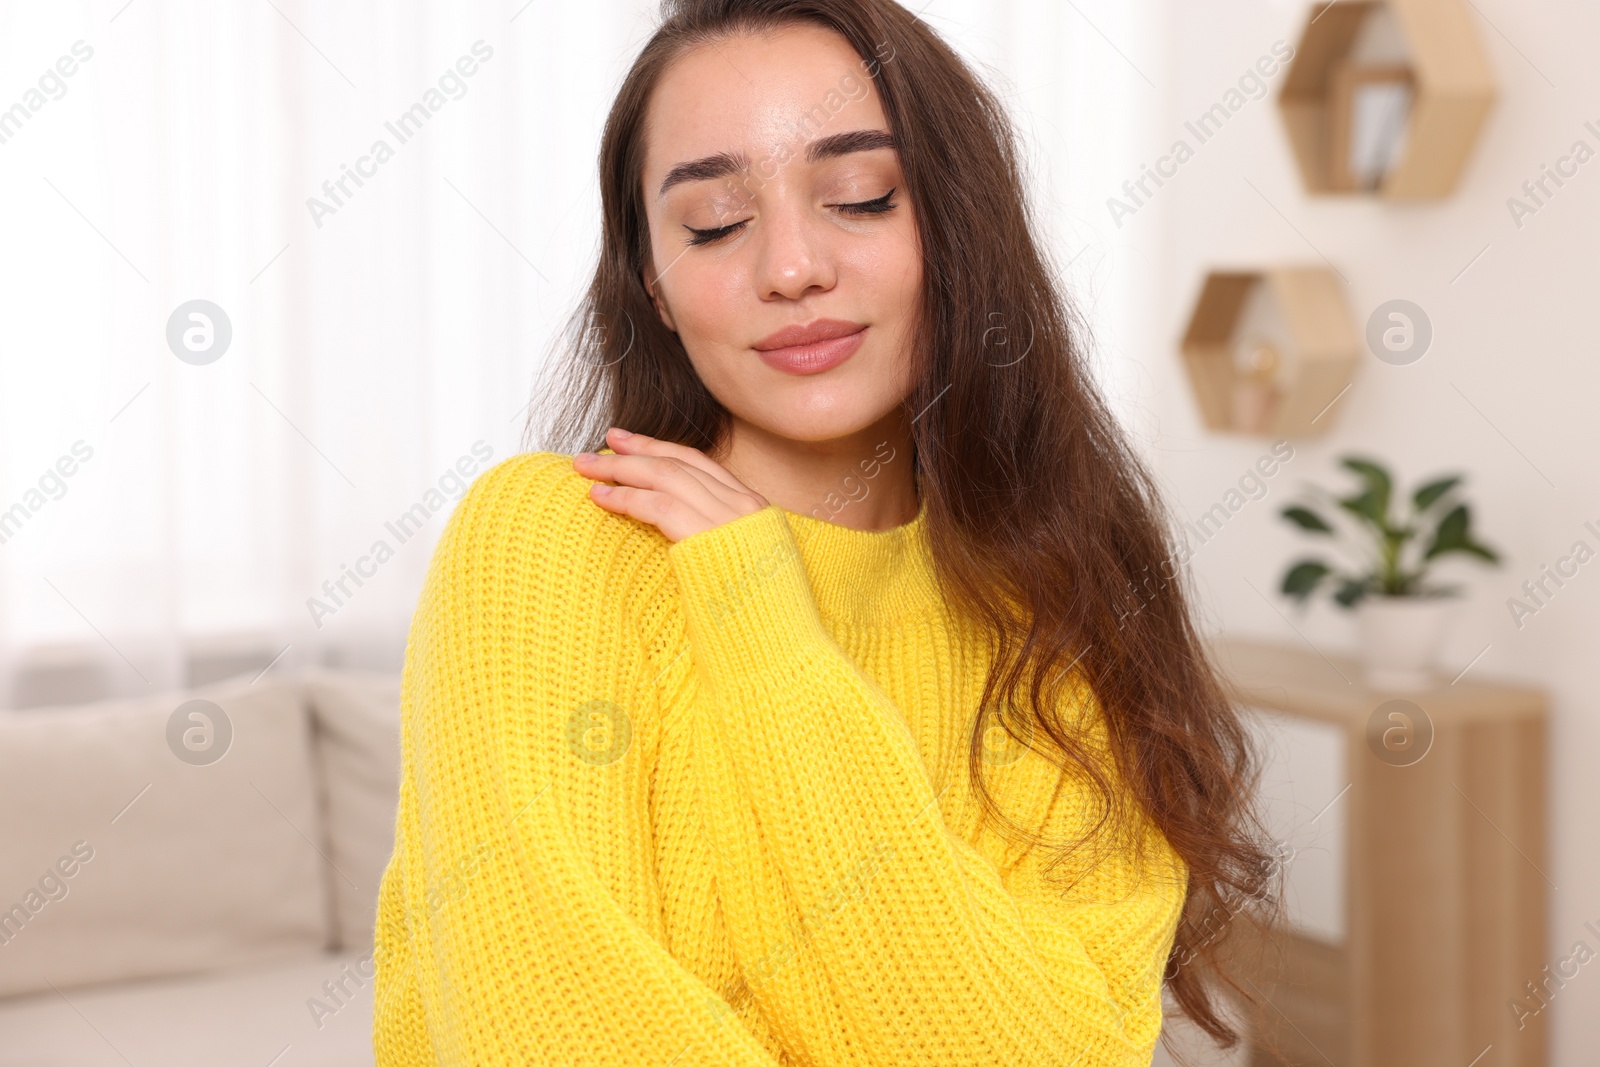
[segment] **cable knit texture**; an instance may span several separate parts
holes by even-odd
[[[1117,840],[1130,842],[1046,872],[1044,849],[1023,851],[982,818],[967,775],[967,751],[990,654],[979,630],[955,621],[938,594],[926,541],[926,511],[891,531],[863,532],[773,505],[673,544],[653,526],[600,509],[568,455],[545,452],[511,457],[480,476],[454,510],[433,557],[407,646],[402,689],[402,769],[394,853],[382,880],[376,931],[375,1048],[378,1064],[813,1067],[1123,1067],[1148,1064],[1161,1026],[1161,980],[1184,896],[1184,866],[1149,822]],[[1096,812],[1082,783],[988,717],[983,773],[1006,814],[1060,841],[1082,833]],[[1104,728],[1092,691],[1074,674],[1072,721],[1103,750]]]

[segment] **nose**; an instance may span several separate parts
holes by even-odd
[[[755,281],[760,297],[765,300],[777,299],[798,300],[813,290],[827,291],[836,284],[837,272],[824,221],[817,218],[808,203],[777,199],[765,210],[757,240]]]

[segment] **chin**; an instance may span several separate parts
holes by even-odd
[[[842,439],[865,432],[881,420],[881,413],[863,411],[850,413],[830,412],[822,418],[813,413],[790,411],[761,421],[774,434],[796,442],[819,443]]]

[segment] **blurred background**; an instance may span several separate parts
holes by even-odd
[[[0,1063],[370,1063],[371,905],[389,848],[398,680],[408,625],[435,538],[472,477],[518,451],[536,380],[598,250],[597,141],[614,90],[656,20],[649,0],[364,3],[0,0],[0,811]],[[1001,91],[1023,136],[1042,238],[1088,322],[1100,383],[1166,489],[1205,626],[1271,754],[1262,794],[1283,850],[1291,923],[1251,980],[1268,1004],[1249,1047],[1222,1056],[1175,1024],[1173,1046],[1204,1063],[1523,1065],[1590,1063],[1600,1035],[1600,877],[1594,826],[1600,678],[1600,478],[1594,466],[1596,240],[1600,235],[1600,77],[1587,51],[1600,29],[1594,6],[1511,0],[907,0]]]

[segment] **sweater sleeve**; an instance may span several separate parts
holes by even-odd
[[[568,565],[582,562],[581,538],[542,535],[526,521],[530,513],[556,514],[547,497],[556,472],[571,464],[562,456],[543,473],[526,473],[543,460],[517,459],[479,479],[455,510],[435,551],[408,643],[402,690],[401,780],[393,855],[382,879],[375,937],[374,1052],[381,1067],[484,1064],[589,1064],[631,1067],[644,1063],[715,1064],[731,1067],[777,1067],[774,1058],[743,1027],[718,1025],[719,994],[677,962],[596,869],[577,839],[587,825],[592,837],[626,849],[624,828],[648,815],[609,782],[629,761],[608,759],[612,742],[587,735],[601,722],[584,711],[592,701],[614,699],[609,683],[635,635],[607,622]]]
[[[1168,861],[1138,869],[1124,850],[1112,853],[1068,896],[1044,878],[1037,854],[1011,860],[995,835],[958,833],[945,823],[944,810],[964,810],[963,797],[937,795],[904,718],[882,690],[850,661],[823,625],[788,520],[772,506],[674,543],[668,556],[680,589],[694,667],[708,693],[693,732],[704,819],[713,842],[719,891],[735,948],[758,1003],[782,1041],[811,1063],[957,1067],[982,1065],[1116,1067],[1148,1064],[1161,1022],[1160,985],[1185,890],[1185,871],[1161,839],[1143,852]],[[1056,763],[1028,747],[1018,759],[996,761],[990,779],[1006,813],[1059,839],[1081,826],[1085,805]],[[784,913],[802,916],[800,926],[782,934]],[[1093,712],[1093,692],[1079,684],[1080,703]]]

